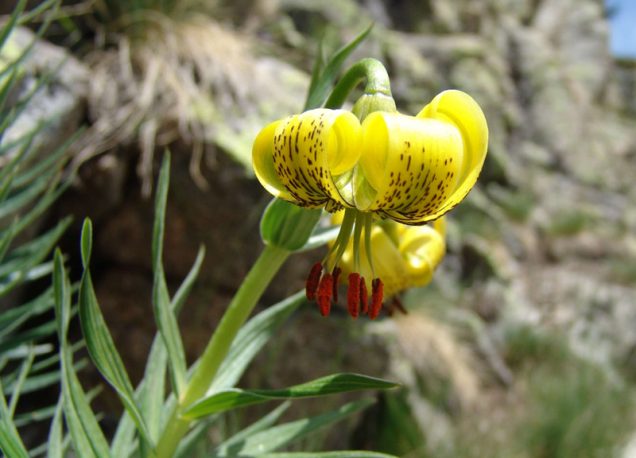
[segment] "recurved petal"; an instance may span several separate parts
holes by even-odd
[[[415,217],[415,225],[436,219],[443,215],[464,199],[475,184],[483,166],[487,152],[489,132],[486,119],[480,107],[474,99],[464,92],[456,90],[448,90],[437,95],[416,117],[423,119],[434,119],[455,127],[461,135],[463,148],[460,158],[457,185],[447,200],[433,213],[428,213],[421,210],[408,217]]]
[[[334,176],[342,174],[352,169],[360,158],[361,128],[359,121],[352,113],[342,110],[315,109],[285,119],[277,125],[274,132],[272,160],[275,173],[282,184],[297,201],[306,206],[319,206],[331,200],[346,206],[351,205],[343,199],[334,182]]]
[[[404,258],[409,276],[412,280],[413,286],[422,286],[430,282],[435,270],[444,257],[446,249],[445,238],[445,223],[444,218],[440,218],[432,226],[410,227],[405,229],[400,239],[399,250]]]
[[[457,185],[459,162],[462,152],[462,140],[458,129],[451,124],[433,119],[423,119],[392,113],[374,112],[367,117],[363,124],[363,153],[359,163],[366,179],[376,192],[373,198],[365,202],[360,199],[356,199],[356,206],[361,210],[382,212],[393,218],[392,214],[397,214],[399,218],[394,218],[409,224],[414,217],[409,217],[410,213],[420,213],[433,214],[447,200]]]
[[[274,136],[277,127],[281,122],[280,120],[272,123],[261,130],[255,139],[252,150],[252,158],[254,171],[256,176],[259,181],[267,191],[276,197],[296,203],[299,203],[289,192],[279,178],[273,160]]]

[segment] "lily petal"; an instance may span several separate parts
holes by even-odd
[[[344,173],[352,169],[360,158],[361,128],[359,121],[352,113],[342,110],[315,109],[285,119],[279,123],[274,131],[272,161],[276,172],[280,181],[293,197],[305,207],[318,207],[332,200],[341,205],[349,205],[342,197],[334,182],[334,176]]]
[[[416,224],[419,224],[436,219],[452,209],[463,200],[475,184],[483,166],[487,152],[489,132],[486,119],[483,112],[475,100],[466,93],[456,90],[448,90],[437,95],[416,117],[423,119],[435,119],[456,127],[461,135],[463,146],[457,185],[448,199],[444,201],[436,211],[427,214],[423,212],[413,215],[400,215],[403,216],[415,216]],[[404,220],[412,218],[400,218],[399,214],[391,214],[396,220],[411,224]]]
[[[457,128],[451,124],[433,119],[420,119],[400,114],[374,112],[367,117],[363,124],[363,153],[359,163],[364,175],[377,192],[373,201],[366,203],[356,201],[356,207],[364,211],[380,211],[391,216],[396,212],[405,224],[412,224],[419,221],[420,215],[433,213],[445,202],[456,187],[459,161],[462,153],[462,138]]]
[[[273,140],[276,129],[281,122],[280,120],[272,123],[261,130],[255,139],[252,150],[252,159],[254,171],[256,176],[259,181],[268,192],[274,196],[297,204],[299,203],[287,190],[277,175],[273,160]]]

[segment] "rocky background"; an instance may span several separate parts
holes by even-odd
[[[406,294],[407,314],[370,323],[352,322],[342,314],[323,319],[309,306],[296,316],[241,382],[243,386],[272,387],[295,383],[333,371],[354,371],[393,378],[405,386],[401,391],[384,396],[362,419],[325,437],[325,446],[368,447],[415,458],[430,456],[517,456],[526,457],[636,456],[636,424],[633,411],[636,376],[636,72],[635,62],[613,60],[608,50],[608,23],[602,0],[369,0],[330,2],[287,0],[250,0],[216,5],[207,16],[176,12],[169,23],[138,36],[117,31],[101,46],[57,47],[46,42],[35,55],[74,54],[50,86],[44,105],[59,114],[65,130],[88,126],[73,149],[79,177],[49,219],[74,214],[77,226],[65,238],[66,252],[77,253],[79,224],[88,215],[95,225],[94,278],[101,305],[134,380],[139,378],[155,325],[150,318],[152,183],[164,145],[174,152],[164,260],[167,275],[176,285],[186,274],[201,242],[208,250],[201,278],[181,321],[190,359],[196,357],[261,246],[257,223],[268,198],[249,170],[250,142],[258,128],[269,120],[301,110],[320,37],[328,44],[351,38],[374,20],[374,31],[355,55],[376,57],[386,64],[399,110],[414,114],[438,92],[451,86],[471,93],[485,110],[491,133],[489,156],[478,186],[450,217],[449,253],[431,286]],[[301,288],[307,269],[321,253],[310,253],[290,259],[262,301],[264,307]],[[99,399],[108,424],[119,412],[107,394]],[[64,34],[52,35],[48,40],[65,46]],[[324,407],[305,403],[300,412]],[[34,72],[51,63],[34,62]],[[87,43],[95,37],[80,28]],[[95,373],[85,383],[100,383]]]

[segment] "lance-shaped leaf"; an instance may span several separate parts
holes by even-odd
[[[155,205],[155,214],[152,245],[152,256],[154,276],[153,293],[153,302],[155,318],[158,328],[167,349],[170,373],[174,389],[177,395],[181,393],[185,385],[186,375],[186,364],[185,353],[176,317],[172,309],[162,264],[163,243],[165,216],[169,182],[170,166],[170,154],[166,151],[160,172]]]
[[[79,292],[79,311],[80,321],[89,354],[102,375],[116,390],[126,409],[130,414],[142,436],[149,441],[149,436],[145,422],[134,398],[133,388],[123,363],[114,343],[100,309],[93,286],[89,266],[92,243],[92,223],[87,219],[84,223],[81,239],[81,252],[84,270]]]
[[[227,410],[274,400],[280,400],[323,396],[332,394],[371,389],[385,389],[397,387],[396,383],[372,377],[356,374],[342,373],[327,376],[301,384],[278,390],[265,390],[259,389],[253,390],[231,389],[215,393],[195,403],[185,411],[184,416],[191,419],[203,417],[211,414]]]
[[[60,346],[60,361],[62,372],[62,392],[66,424],[71,435],[73,447],[78,455],[84,457],[106,457],[110,456],[107,442],[94,414],[91,409],[89,401],[77,377],[73,363],[71,347],[67,340],[67,334],[71,313],[70,284],[64,267],[62,255],[58,248],[55,253],[53,282],[54,286],[56,321]]]
[[[327,427],[364,409],[373,403],[373,399],[364,399],[346,404],[334,410],[319,415],[298,420],[271,427],[251,435],[238,442],[233,443],[229,447],[214,451],[212,456],[216,458],[256,457],[277,450],[312,434],[321,429]]]

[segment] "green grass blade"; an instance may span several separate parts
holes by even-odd
[[[21,332],[11,335],[11,337],[1,342],[0,343],[0,354],[2,354],[19,347],[23,344],[32,342],[36,342],[42,339],[48,338],[55,333],[56,325],[54,322],[46,322],[42,324],[31,328],[28,328]]]
[[[20,16],[24,10],[26,4],[26,0],[20,0],[14,8],[11,14],[8,19],[0,29],[0,50],[3,47],[8,37],[14,28],[17,24]]]
[[[297,452],[275,453],[257,454],[258,458],[399,458],[397,456],[377,452],[361,451],[333,451],[331,452]],[[247,458],[247,456],[243,455],[236,458]]]
[[[355,49],[368,35],[373,27],[373,23],[362,32],[348,44],[338,50],[328,61],[325,65],[320,75],[309,92],[307,100],[305,104],[305,110],[320,107],[324,102],[344,62]]]
[[[162,262],[163,239],[170,170],[170,154],[166,153],[160,170],[155,207],[155,215],[153,231],[152,251],[154,275],[153,290],[153,306],[157,326],[166,346],[172,383],[177,396],[183,391],[186,375],[186,364],[185,353],[176,317],[171,308],[171,303],[167,288]]]
[[[13,458],[28,458],[29,456],[27,449],[24,445],[13,421],[12,416],[7,406],[2,385],[0,381],[0,448],[5,456]]]
[[[0,341],[11,332],[15,330],[30,318],[45,312],[51,309],[53,305],[53,289],[50,287],[34,299],[24,304],[7,310],[0,314]]]
[[[256,315],[245,324],[238,333],[211,386],[211,391],[218,391],[229,388],[235,385],[251,361],[275,333],[280,326],[305,300],[305,295],[304,291],[294,295]]]
[[[60,361],[62,373],[62,385],[63,407],[66,423],[72,439],[72,446],[78,455],[84,457],[106,457],[110,456],[107,442],[92,410],[86,395],[76,375],[73,364],[71,348],[67,340],[67,335],[71,314],[70,284],[64,266],[61,252],[56,250],[54,258],[54,267],[53,280],[55,300],[56,321],[60,346]]]
[[[243,443],[249,437],[266,429],[271,427],[289,407],[292,404],[288,401],[283,403],[275,409],[270,412],[265,416],[246,428],[240,431],[220,444],[215,450],[216,455],[226,455],[239,444]]]
[[[39,177],[36,181],[22,191],[7,198],[0,207],[0,218],[6,218],[16,213],[21,209],[25,207],[30,203],[50,185],[53,172],[47,172]]]
[[[215,458],[232,458],[252,456],[257,456],[274,451],[335,423],[356,413],[366,408],[375,402],[371,399],[363,399],[342,406],[332,411],[322,414],[271,427],[254,434],[242,441],[237,443],[222,453],[213,453]]]
[[[26,380],[28,374],[32,366],[35,356],[35,354],[32,347],[30,347],[26,358],[23,360],[18,377],[12,388],[12,394],[9,406],[8,406],[10,417],[13,417],[18,402],[22,391],[23,386]]]
[[[56,406],[49,432],[47,443],[47,449],[46,454],[47,458],[63,458],[64,454],[63,434],[62,425],[62,413],[63,399],[61,395]]]
[[[178,314],[183,304],[190,293],[198,275],[205,256],[205,248],[202,244],[199,249],[194,263],[188,274],[173,297],[171,305],[174,313]]]
[[[185,411],[184,417],[192,419],[204,417],[211,414],[250,405],[276,400],[316,397],[334,394],[370,389],[387,389],[397,387],[395,383],[372,377],[357,374],[341,373],[319,378],[305,383],[278,390],[253,390],[231,389],[213,394],[195,403]]]
[[[17,272],[27,270],[35,266],[44,260],[67,228],[71,222],[71,218],[66,218],[50,229],[44,234],[12,251],[7,257],[4,263],[0,267],[0,280],[4,276],[8,276]]]
[[[133,388],[123,363],[110,334],[106,323],[101,312],[93,286],[89,268],[92,242],[92,225],[89,219],[86,219],[83,226],[81,238],[81,255],[84,269],[79,292],[79,313],[82,330],[89,354],[94,363],[100,372],[116,391],[124,406],[131,416],[144,439],[149,441],[149,436],[144,419],[134,399]]]

